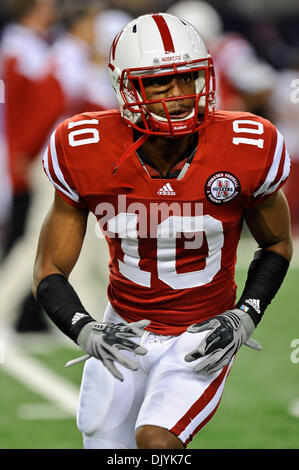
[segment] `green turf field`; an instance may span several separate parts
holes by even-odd
[[[299,408],[299,363],[295,364],[291,362],[291,340],[299,338],[298,301],[299,269],[291,269],[280,292],[267,311],[263,320],[254,336],[263,346],[263,351],[259,352],[243,347],[239,352],[225,388],[221,404],[212,420],[190,444],[189,448],[220,449],[299,449],[299,419],[289,413],[289,407],[297,399]],[[0,363],[0,449],[67,449],[82,448],[81,436],[76,427],[74,414],[60,407],[42,393],[38,392],[34,385],[26,385],[10,373]],[[46,368],[71,385],[76,394],[79,388],[82,365],[67,369],[63,368],[66,361],[81,354],[71,344],[58,342],[49,346],[49,340],[43,340],[37,348],[30,339],[23,339],[17,345],[23,356]],[[242,288],[245,278],[246,270],[237,270],[237,282]],[[69,399],[67,394],[64,399]]]

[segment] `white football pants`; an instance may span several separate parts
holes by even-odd
[[[225,383],[233,361],[221,370],[211,374],[193,372],[194,366],[202,359],[189,363],[185,362],[184,356],[198,346],[202,338],[207,332],[194,334],[186,332],[178,336],[162,336],[146,331],[143,336],[136,341],[144,346],[149,351],[143,356],[134,355],[139,367],[138,371],[132,371],[116,363],[114,363],[124,376],[124,381],[120,382],[105,368],[100,360],[91,357],[85,364],[80,393],[80,400],[77,420],[78,428],[83,434],[84,448],[121,449],[136,449],[135,432],[138,427],[145,425],[153,425],[162,427],[174,433],[186,447],[198,431],[211,419],[219,404]],[[117,323],[121,322],[126,323],[108,304],[104,317],[104,321]],[[133,358],[133,353],[126,351],[121,352]]]

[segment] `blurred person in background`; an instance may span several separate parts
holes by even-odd
[[[122,27],[128,23],[132,18],[126,11],[117,9],[104,9],[98,13],[95,22],[94,53],[93,60],[89,67],[88,78],[84,86],[86,97],[86,102],[85,111],[92,111],[106,109],[111,109],[117,107],[117,103],[114,92],[111,87],[107,66],[108,58],[111,45],[115,37]]]
[[[1,45],[1,62],[2,74],[5,85],[5,100],[3,122],[8,165],[13,196],[12,207],[8,228],[7,237],[3,247],[2,260],[6,257],[16,242],[24,234],[29,207],[32,196],[30,178],[31,163],[40,153],[51,128],[56,122],[61,112],[61,94],[57,83],[50,73],[48,57],[48,33],[55,19],[55,0],[11,0],[8,5],[11,20],[4,30]]]
[[[272,67],[258,57],[253,47],[244,36],[238,33],[224,31],[222,18],[214,7],[205,1],[184,0],[173,4],[167,11],[189,21],[200,31],[208,46],[213,57],[216,75],[217,109],[247,111],[262,115],[266,117],[268,113],[269,98],[275,83],[276,74]]]
[[[11,262],[9,258],[13,249],[24,236],[28,222],[28,216],[33,197],[34,190],[32,186],[32,171],[33,165],[42,150],[50,130],[55,124],[63,109],[63,98],[59,84],[53,75],[49,58],[49,44],[51,28],[56,19],[56,0],[8,0],[5,5],[9,21],[4,29],[1,42],[1,63],[2,75],[5,86],[5,102],[3,112],[3,148],[5,152],[2,156],[8,169],[12,198],[7,224],[6,232],[2,247],[1,273],[8,283],[10,276],[5,276],[6,266],[11,275],[10,269],[17,271],[20,262],[26,262],[26,255],[12,264],[13,268],[9,268]],[[37,308],[32,295],[28,294],[22,308],[34,318],[34,328],[43,329],[45,324],[41,315],[35,315]]]
[[[63,96],[64,106],[64,114],[80,112],[90,108],[99,109],[106,108],[100,102],[100,95],[95,103],[90,102],[89,83],[90,68],[95,52],[94,46],[95,40],[95,22],[99,11],[101,7],[101,3],[95,0],[81,1],[64,2],[59,8],[59,14],[62,30],[51,48],[50,59],[52,63],[54,75],[60,85]]]
[[[6,158],[10,176],[13,198],[12,207],[7,236],[2,249],[2,262],[6,258],[17,241],[24,235],[32,194],[32,183],[31,179],[32,165],[41,153],[49,134],[59,119],[66,114],[83,111],[86,106],[86,96],[84,90],[88,81],[88,67],[91,61],[95,14],[98,10],[96,1],[73,2],[61,13],[67,30],[50,48],[51,28],[58,20],[56,0],[11,0],[6,4],[10,20],[3,33],[1,45],[1,65],[6,97],[3,118],[3,127],[7,152]]]

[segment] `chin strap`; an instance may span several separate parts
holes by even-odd
[[[113,173],[115,176],[121,164],[133,153],[151,136],[148,134],[143,134],[139,139],[131,144],[126,151],[125,151],[117,162],[113,162]]]

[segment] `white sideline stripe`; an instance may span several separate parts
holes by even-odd
[[[44,403],[35,403],[29,404],[25,403],[18,406],[17,410],[17,414],[20,419],[25,420],[58,420],[74,418],[68,413],[64,413],[61,409],[56,406],[52,404]]]
[[[53,403],[65,412],[72,416],[76,416],[78,404],[79,392],[78,388],[59,376],[35,359],[25,355],[23,351],[9,345],[6,346],[5,362],[1,366],[7,373],[15,378],[24,385]]]
[[[289,413],[294,417],[299,418],[299,399],[297,399],[290,405],[289,409]]]

